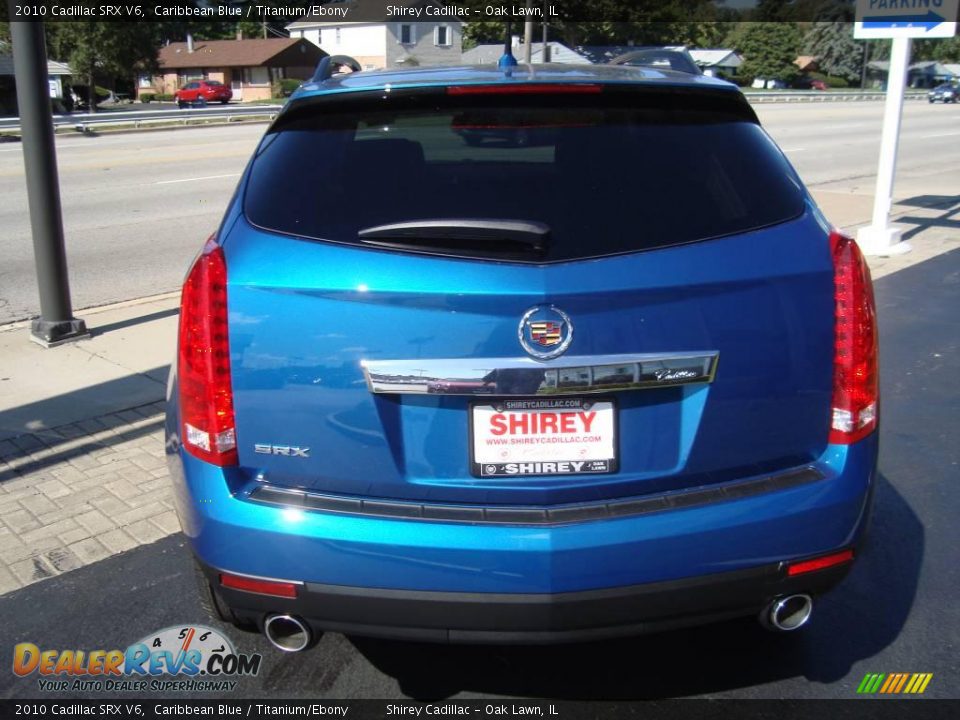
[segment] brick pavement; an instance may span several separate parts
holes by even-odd
[[[115,413],[0,441],[0,594],[162,538],[180,529],[173,507],[163,444],[163,403],[157,402]]]

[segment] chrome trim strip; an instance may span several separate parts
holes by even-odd
[[[818,468],[812,465],[749,479],[656,495],[580,504],[547,506],[486,506],[443,504],[423,504],[407,501],[377,500],[335,496],[258,484],[248,495],[250,501],[282,507],[295,507],[303,510],[393,519],[476,524],[541,525],[560,525],[608,519],[616,519],[741,499],[823,480],[827,476]]]
[[[587,356],[566,356],[561,359],[545,362],[526,357],[506,358],[391,360],[362,360],[361,364],[369,390],[373,393],[412,394],[526,396],[548,396],[633,390],[712,382],[717,371],[718,351],[661,354],[634,354]]]

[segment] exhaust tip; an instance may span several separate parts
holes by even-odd
[[[806,594],[797,594],[776,599],[760,614],[760,623],[768,629],[783,632],[793,631],[801,628],[808,622],[812,614],[813,604],[811,596]]]
[[[308,625],[301,619],[295,616],[279,614],[268,615],[264,624],[264,634],[273,646],[284,652],[298,652],[308,648],[312,638],[312,633]]]

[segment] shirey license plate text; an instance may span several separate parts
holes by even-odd
[[[611,401],[594,402],[558,398],[532,401],[512,401],[501,404],[473,406],[473,471],[480,476],[550,475],[614,472],[616,459],[615,408]]]

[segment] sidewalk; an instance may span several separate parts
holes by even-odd
[[[163,402],[167,372],[175,345],[178,297],[174,294],[77,313],[86,320],[92,338],[47,350],[29,340],[29,323],[0,326],[0,594],[146,543],[152,542],[180,530],[172,505],[163,447]]]
[[[163,407],[166,377],[175,346],[178,298],[174,294],[80,312],[93,337],[48,351],[29,341],[29,323],[0,326],[0,594],[76,568],[179,531],[164,458]],[[876,279],[960,247],[960,198],[924,196],[896,204],[895,213],[914,251],[901,256],[869,259]],[[871,197],[824,191],[815,193],[829,218],[849,231],[870,218]]]

